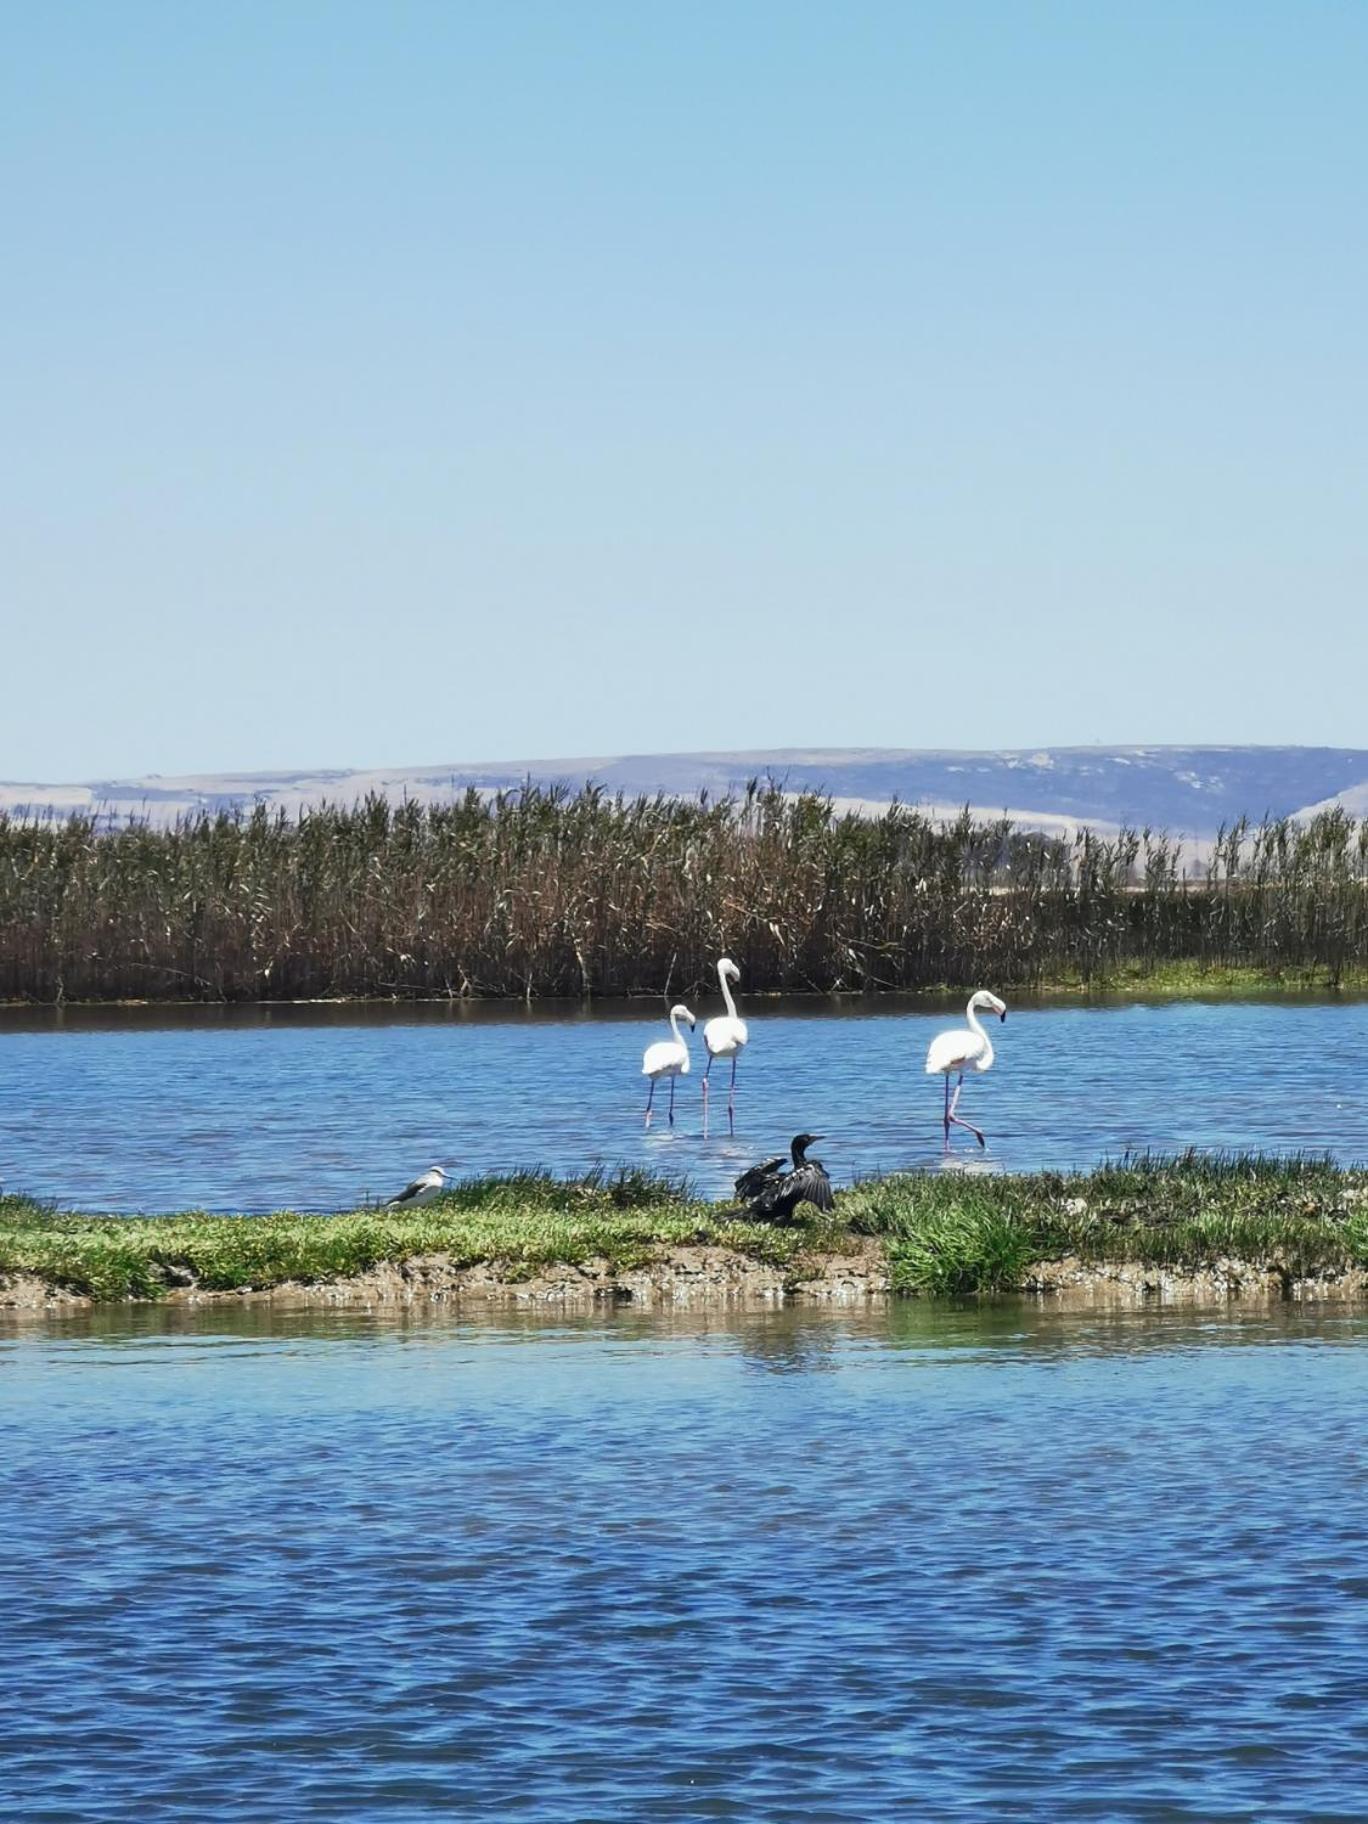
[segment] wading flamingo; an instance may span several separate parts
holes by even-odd
[[[971,1069],[981,1074],[992,1068],[995,1053],[989,1036],[976,1017],[976,1009],[994,1012],[1005,1022],[1007,1010],[1003,1002],[990,991],[974,992],[967,1005],[967,1027],[943,1031],[933,1039],[927,1054],[926,1075],[943,1074],[945,1078],[944,1133],[945,1151],[949,1150],[951,1124],[961,1125],[973,1134],[982,1148],[986,1145],[984,1134],[957,1113],[965,1070]],[[951,1076],[958,1078],[951,1097]]]
[[[686,1019],[692,1031],[697,1022],[688,1007],[681,1003],[671,1007],[669,1017],[672,1039],[651,1044],[644,1052],[641,1072],[651,1080],[645,1114],[645,1127],[650,1125],[655,1087],[660,1078],[668,1078],[670,1085],[668,1118],[670,1126],[674,1125],[675,1085],[677,1078],[690,1071],[690,1056],[687,1041],[680,1035],[677,1020]]]
[[[385,1208],[412,1208],[428,1203],[446,1188],[447,1173],[444,1167],[435,1166],[406,1186],[398,1195],[386,1201]]]
[[[731,1070],[728,1103],[729,1133],[734,1133],[734,1106],[737,1058],[748,1042],[748,1027],[738,1014],[728,981],[739,981],[741,971],[730,958],[724,957],[718,961],[717,969],[721,991],[728,1013],[709,1019],[704,1028],[704,1039],[708,1060],[702,1081],[704,1128],[705,1139],[708,1131],[709,1090],[709,1074],[713,1061],[718,1058],[731,1058]]]

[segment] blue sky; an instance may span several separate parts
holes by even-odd
[[[0,10],[0,117],[5,259],[0,533],[7,656],[0,777],[42,779],[297,765],[366,765],[716,747],[1283,740],[1365,745],[1368,242],[1368,8],[1355,4],[709,3],[236,1],[232,6],[54,1]]]

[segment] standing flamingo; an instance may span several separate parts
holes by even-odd
[[[734,1134],[734,1106],[737,1058],[748,1042],[748,1027],[738,1014],[728,981],[739,981],[741,971],[731,959],[724,957],[718,961],[717,969],[721,991],[728,1013],[710,1019],[704,1026],[704,1043],[709,1056],[702,1081],[705,1139],[708,1131],[709,1075],[712,1063],[717,1058],[731,1058],[731,1070],[728,1104],[729,1132]]]
[[[988,1034],[976,1017],[976,1009],[995,1012],[1004,1023],[1007,1016],[1005,1004],[990,991],[977,991],[970,998],[966,1010],[967,1027],[943,1031],[933,1039],[927,1054],[926,1075],[943,1074],[945,1078],[944,1137],[945,1151],[949,1150],[951,1124],[961,1125],[974,1134],[981,1148],[986,1145],[984,1133],[956,1113],[966,1069],[984,1073],[992,1067],[995,1054]],[[952,1099],[950,1078],[957,1075],[957,1080]]]
[[[651,1080],[645,1114],[645,1126],[649,1129],[655,1086],[662,1077],[668,1077],[670,1085],[668,1118],[670,1127],[674,1125],[675,1084],[678,1077],[690,1071],[690,1056],[687,1042],[680,1034],[677,1022],[681,1018],[687,1020],[691,1031],[697,1023],[689,1008],[681,1003],[671,1007],[669,1017],[672,1039],[655,1043],[645,1049],[641,1072]]]

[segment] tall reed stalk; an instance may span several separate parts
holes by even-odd
[[[871,990],[1098,979],[1178,961],[1318,974],[1333,982],[1368,959],[1368,829],[1341,813],[1223,830],[1199,879],[1185,877],[1177,845],[1150,830],[1061,842],[964,816],[946,827],[898,804],[876,818],[837,813],[826,799],[755,784],[737,800],[616,799],[599,790],[527,789],[432,807],[368,799],[352,808],[194,816],[167,828],[0,815],[0,999],[286,999],[321,996],[567,996],[682,993],[704,980],[719,953],[738,958],[748,990]]]

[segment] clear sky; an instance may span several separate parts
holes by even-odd
[[[766,0],[233,0],[233,5],[0,0],[0,158],[3,162],[0,777],[30,779],[787,745],[1007,746],[1100,741],[1276,741],[1368,745],[1368,5],[1325,2]]]

